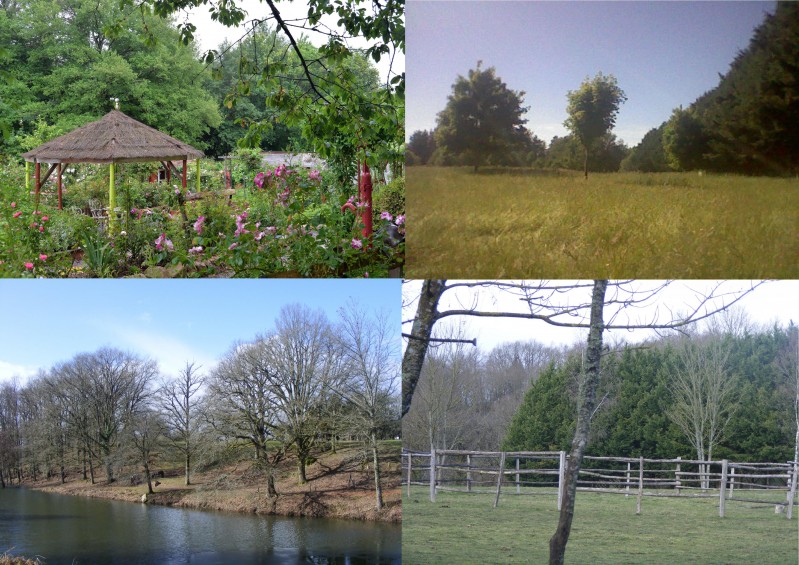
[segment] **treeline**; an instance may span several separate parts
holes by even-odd
[[[382,504],[378,441],[398,435],[398,400],[395,384],[398,375],[396,335],[384,315],[369,315],[352,302],[334,324],[323,313],[298,305],[283,307],[273,329],[246,342],[237,342],[210,372],[188,362],[180,374],[169,378],[161,375],[154,361],[110,347],[79,354],[42,372],[23,386],[5,382],[0,389],[0,484],[57,477],[64,483],[69,473],[90,481],[149,481],[154,470],[178,465],[190,485],[192,471],[198,463],[209,465],[231,449],[242,448],[252,453],[254,470],[264,475],[269,496],[276,495],[274,469],[291,452],[298,460],[298,481],[306,482],[305,469],[317,449],[335,449],[336,441],[343,438],[361,441],[371,453],[378,509]]]
[[[602,380],[597,395],[599,408],[592,419],[589,455],[664,458],[725,458],[748,461],[787,461],[793,459],[796,422],[795,404],[799,374],[796,326],[755,329],[745,322],[713,327],[686,337],[669,336],[634,345],[621,344],[609,349],[603,357]],[[484,354],[468,345],[442,345],[429,352],[410,410],[403,422],[403,445],[414,450],[445,449],[504,450],[570,450],[576,419],[576,398],[583,365],[584,345],[554,349],[531,341],[503,344]]]
[[[799,73],[799,3],[782,1],[777,4],[775,13],[766,15],[764,22],[756,28],[748,46],[738,54],[725,75],[721,75],[718,86],[704,94],[688,107],[675,109],[670,119],[659,127],[650,131],[621,166],[623,170],[657,171],[706,169],[714,171],[753,174],[796,175],[799,171],[799,86],[796,78]]]
[[[268,150],[316,150],[336,157],[337,140],[355,147],[345,126],[330,120],[345,121],[355,129],[362,119],[371,125],[359,130],[363,143],[397,143],[397,113],[404,102],[401,95],[380,84],[377,71],[363,51],[341,49],[333,55],[312,45],[305,35],[298,36],[297,46],[309,68],[308,76],[287,38],[264,22],[254,27],[243,41],[218,45],[215,56],[201,56],[196,43],[181,35],[176,19],[156,16],[148,5],[121,8],[118,0],[13,0],[0,3],[0,155],[18,156],[22,152],[106,114],[113,106],[109,99],[119,97],[123,113],[216,156],[231,153],[245,136],[247,146]],[[324,102],[313,90],[326,94]],[[354,156],[354,147],[343,153]]]
[[[584,154],[588,150],[588,169],[599,172],[628,171],[657,172],[697,170],[765,175],[796,175],[799,171],[799,69],[799,2],[780,1],[774,14],[767,14],[763,23],[756,28],[747,48],[738,54],[725,75],[721,75],[718,86],[700,97],[687,108],[676,108],[669,120],[648,132],[637,146],[630,150],[608,130],[588,141],[573,134],[553,138],[549,146],[524,127],[523,92],[511,91],[494,73],[494,68],[471,70],[467,77],[458,77],[446,109],[439,113],[436,130],[413,132],[406,147],[407,164],[444,166],[471,165],[579,169],[584,167]],[[491,123],[491,127],[461,127],[456,140],[451,134],[453,123]]]
[[[566,350],[544,346],[534,342],[518,342],[499,345],[486,354],[469,345],[442,345],[429,350],[414,395],[410,410],[403,420],[403,444],[405,448],[429,451],[431,445],[438,449],[477,449],[494,450],[503,441],[510,421],[531,383],[536,381],[549,365],[561,363],[567,354]]]
[[[603,359],[602,383],[597,393],[599,407],[592,421],[591,436],[587,450],[589,455],[664,458],[732,459],[746,461],[793,461],[796,429],[795,401],[797,397],[797,326],[757,331],[745,329],[736,333],[713,331],[682,337],[666,337],[648,342],[642,346],[623,346],[608,352]],[[582,356],[579,350],[548,367],[528,390],[508,429],[501,447],[507,450],[569,450],[572,439],[576,416],[575,400],[581,374]]]

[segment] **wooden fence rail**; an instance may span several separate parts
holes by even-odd
[[[774,506],[778,512],[785,511],[787,519],[791,519],[797,488],[798,465],[793,462],[779,463],[757,463],[721,461],[704,461],[685,459],[659,459],[585,456],[578,480],[578,491],[614,494],[636,495],[636,513],[640,514],[643,497],[719,498],[719,516],[724,518],[727,502],[736,501]],[[458,450],[436,450],[431,453],[402,450],[403,479],[410,497],[412,485],[429,486],[431,501],[435,502],[437,491],[494,494],[494,506],[498,506],[503,485],[514,485],[516,494],[556,494],[558,510],[561,506],[567,457],[566,452],[489,452]],[[753,498],[755,491],[760,495],[775,491],[785,492],[785,499]]]

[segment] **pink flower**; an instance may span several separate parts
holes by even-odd
[[[309,173],[309,178],[312,180],[319,180],[321,175],[320,176],[320,171],[316,170],[314,170]]]
[[[380,217],[383,221],[384,220],[392,221],[393,217],[391,213],[387,211],[385,211],[381,213]]]
[[[255,177],[254,179],[254,183],[258,188],[262,188],[263,186],[265,176],[263,172],[259,172]]]
[[[18,211],[13,214],[13,218],[17,218],[23,213],[20,211]]]
[[[263,231],[268,234],[273,235],[276,233],[277,229],[275,226],[269,226]]]
[[[174,247],[170,239],[166,238],[165,233],[162,233],[155,241],[155,246],[158,251],[162,251],[165,245],[169,251],[173,251]]]
[[[43,216],[41,219],[42,222],[45,222],[49,220],[49,217],[47,216]]]
[[[175,188],[175,194],[178,195],[180,194],[180,190],[179,188]]]
[[[395,223],[397,226],[402,225],[405,223],[405,215],[398,215],[395,220]]]
[[[196,246],[191,248],[187,251],[191,254],[198,254],[202,252],[203,251],[203,247],[201,246]]]
[[[197,219],[193,225],[194,230],[199,234],[201,234],[205,220],[205,217],[201,215]]]
[[[356,238],[353,238],[351,242],[351,247],[354,249],[360,249],[364,246],[363,245],[362,241]]]
[[[44,226],[40,226],[39,229],[39,230],[42,234],[44,231]]]
[[[228,248],[228,250],[232,250],[236,248],[238,245],[238,243],[237,242],[233,242]]]
[[[12,207],[10,208],[16,208],[16,202],[12,202],[10,206]]]
[[[45,254],[41,254],[40,253],[39,258],[42,262],[44,262],[46,261],[48,256]]]
[[[364,272],[363,277],[365,278],[369,278],[369,274],[368,272]]]
[[[246,230],[245,227],[246,224],[244,220],[246,219],[248,213],[244,212],[238,216],[237,215],[235,220],[237,228],[234,234],[235,238],[245,233],[249,233],[249,230]]]
[[[30,262],[28,262],[24,264],[24,265],[26,269],[31,270],[34,268],[34,264]]]

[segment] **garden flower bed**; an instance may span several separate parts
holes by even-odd
[[[394,189],[387,209],[374,209],[374,235],[368,240],[362,236],[360,221],[343,206],[348,202],[361,209],[365,204],[354,200],[355,186],[338,186],[325,172],[290,169],[284,166],[264,170],[253,176],[251,186],[239,186],[233,195],[219,187],[203,187],[201,199],[177,186],[153,185],[128,178],[119,189],[121,206],[109,226],[108,218],[92,218],[90,200],[107,181],[99,170],[94,178],[85,176],[66,189],[64,210],[56,210],[51,196],[44,194],[37,210],[32,196],[25,188],[23,168],[15,164],[0,168],[0,277],[274,277],[278,276],[327,277],[370,277],[401,276],[404,253],[404,197],[398,200]],[[404,195],[404,180],[398,178],[393,184],[401,183]]]

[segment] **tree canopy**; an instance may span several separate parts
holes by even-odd
[[[586,179],[588,175],[589,148],[596,140],[609,133],[615,124],[620,105],[627,99],[625,93],[618,86],[616,78],[612,75],[604,75],[600,72],[592,79],[587,78],[578,89],[567,94],[568,102],[567,111],[569,115],[564,124],[582,144],[585,152],[584,171]]]
[[[511,90],[497,75],[494,66],[483,70],[479,61],[476,69],[471,69],[466,77],[459,75],[454,84],[445,109],[438,114],[435,140],[438,147],[445,151],[461,164],[472,165],[476,170],[483,165],[514,165],[533,148],[531,134],[523,125],[528,121],[522,117],[527,110],[523,105],[524,92]]]

